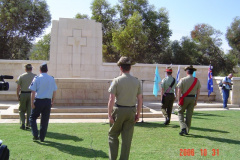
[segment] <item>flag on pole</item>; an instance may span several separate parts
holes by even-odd
[[[211,63],[208,70],[208,83],[207,87],[208,91],[208,98],[211,93],[212,91],[213,93],[213,86],[212,73],[212,68]]]
[[[196,71],[193,72],[193,77],[196,77]]]
[[[156,98],[157,97],[159,89],[159,84],[157,83],[161,82],[161,80],[160,75],[159,75],[157,66],[156,65],[155,74],[154,82],[153,91],[153,96],[154,94]]]
[[[176,79],[178,84],[180,77],[180,66],[179,64],[177,74]]]

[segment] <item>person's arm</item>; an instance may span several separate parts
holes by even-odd
[[[139,94],[137,97],[138,101],[137,106],[137,112],[135,118],[135,122],[138,122],[139,120],[141,110],[142,106],[142,102],[143,102],[142,98],[142,94]]]
[[[35,93],[37,92],[33,91],[31,93],[31,108],[34,109],[35,107],[34,103],[35,95]]]
[[[111,93],[110,93],[109,97],[108,106],[108,116],[110,124],[113,124],[114,122],[114,120],[112,116],[112,113],[115,100],[115,95]]]
[[[177,99],[179,104],[181,93],[181,88],[178,88],[177,95]]]
[[[162,86],[161,91],[160,101],[161,103],[162,99],[164,92],[164,88]]]
[[[20,99],[19,94],[21,89],[20,85],[17,85],[17,91],[16,92],[18,101],[20,101]]]
[[[53,106],[55,99],[56,95],[56,91],[54,91],[53,94],[51,104]]]
[[[175,101],[178,96],[178,89],[179,88],[175,87],[175,95],[174,99]]]
[[[196,96],[195,107],[197,104],[198,98],[200,94],[200,87],[197,91]]]

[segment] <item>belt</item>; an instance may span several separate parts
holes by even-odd
[[[41,98],[35,98],[35,100],[52,100],[49,98],[45,98],[39,99]]]
[[[116,107],[123,108],[131,108],[135,107],[135,105],[133,106],[124,106],[116,104],[115,103]]]
[[[31,93],[31,91],[21,91],[21,93]]]
[[[188,95],[185,97],[195,97],[195,95]]]
[[[164,93],[167,95],[174,95],[174,93]]]

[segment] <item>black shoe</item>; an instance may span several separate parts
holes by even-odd
[[[33,141],[35,141],[39,140],[39,137],[34,136],[33,139]]]
[[[30,130],[31,128],[28,126],[26,126],[26,130]]]
[[[171,120],[167,117],[165,121],[164,125],[169,125],[170,121]]]
[[[187,130],[186,132],[186,128],[185,128],[180,131],[182,132],[179,132],[179,135],[183,136],[184,135],[188,135]]]
[[[23,123],[21,127],[20,128],[20,129],[25,130],[25,125]]]

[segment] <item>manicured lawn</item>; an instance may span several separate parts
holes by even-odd
[[[235,160],[239,159],[240,145],[240,137],[239,133],[240,129],[240,111],[231,111],[214,111],[194,112],[194,113],[190,135],[186,136],[179,136],[179,122],[173,122],[167,127],[162,124],[162,122],[154,123],[137,123],[135,128],[130,157],[131,160],[136,160],[187,159],[218,159]],[[108,159],[108,134],[109,124],[103,123],[86,123],[64,124],[52,124],[49,124],[47,136],[44,142],[33,142],[31,132],[28,131],[19,130],[20,124],[0,124],[0,137],[10,150],[10,159],[18,160],[22,159],[25,160],[29,159],[36,160],[48,159],[65,160],[70,160],[74,159],[78,160],[91,159]]]

